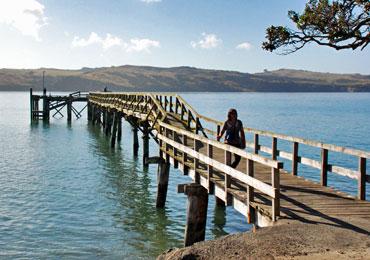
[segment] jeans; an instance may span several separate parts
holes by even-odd
[[[241,160],[241,156],[240,156],[236,154],[234,154],[235,159],[234,160],[231,164],[231,154],[231,153],[229,154],[230,158],[227,159],[228,162],[230,162],[230,165],[229,163],[227,164],[233,168],[236,168],[240,162]],[[230,144],[231,145],[238,148],[241,148],[241,145],[239,144],[234,144],[236,145]]]

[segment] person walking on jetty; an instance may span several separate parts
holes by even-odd
[[[220,140],[225,132],[226,132],[224,143],[228,144],[241,149],[245,149],[245,133],[244,133],[242,121],[237,119],[237,110],[232,108],[228,112],[227,119],[224,124],[220,134],[217,137],[217,141],[221,141]],[[235,154],[235,159],[231,164],[231,153],[227,153],[227,164],[231,166],[232,168],[236,168],[240,162],[241,158],[239,155]]]

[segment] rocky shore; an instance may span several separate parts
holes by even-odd
[[[178,249],[178,248],[171,249],[159,256],[157,260],[178,259],[333,259],[337,260],[344,259],[370,259],[370,223],[369,219],[362,218],[354,219],[347,219],[351,225],[344,225],[321,223],[303,223],[285,220],[275,226],[258,229],[253,232],[249,232],[224,236],[219,239],[197,243],[192,246]]]

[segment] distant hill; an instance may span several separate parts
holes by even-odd
[[[260,92],[370,92],[370,75],[320,73],[307,71],[283,69],[252,74],[230,71],[199,69],[191,67],[184,67],[164,68],[141,66],[131,66],[130,65],[115,67],[91,68],[83,68],[79,70],[39,69],[0,69],[0,91],[12,91],[27,90],[31,87],[36,90],[42,90],[42,71],[45,71],[45,85],[49,91],[72,91],[79,90],[83,91],[102,90],[106,85],[110,91],[152,91],[195,92],[199,91],[214,92],[229,92],[242,91],[249,92],[253,91]]]

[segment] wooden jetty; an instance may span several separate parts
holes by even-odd
[[[252,140],[245,142],[251,151],[242,150],[214,140],[224,123],[199,114],[179,95],[167,93],[114,93],[94,92],[89,94],[88,103],[88,119],[94,124],[101,124],[106,134],[110,136],[111,145],[114,146],[117,140],[121,140],[121,123],[122,117],[132,125],[134,142],[134,154],[138,154],[138,130],[143,133],[143,164],[158,163],[158,174],[157,207],[164,207],[168,183],[170,164],[192,178],[195,183],[179,185],[177,191],[185,193],[188,197],[187,225],[185,235],[185,246],[204,239],[205,225],[207,210],[208,194],[216,195],[217,205],[232,206],[247,218],[249,222],[261,226],[273,225],[284,219],[296,220],[311,223],[329,223],[337,225],[352,224],[347,222],[347,218],[354,217],[370,219],[370,202],[366,201],[366,183],[370,182],[370,176],[366,172],[366,162],[370,157],[370,152],[357,150],[245,127],[245,132],[252,136]],[[358,194],[357,198],[327,186],[328,174],[339,174],[358,181]],[[357,158],[359,168],[351,169],[330,163],[329,152]],[[321,183],[316,183],[299,176],[299,164],[316,168],[321,177]],[[320,160],[305,157],[299,152],[301,144],[316,149],[322,154]],[[150,136],[159,144],[159,156],[149,157],[149,140]],[[235,170],[228,165],[232,153],[242,157],[241,163]],[[278,144],[283,141],[291,143],[291,151],[278,150]],[[259,140],[262,137],[271,139],[271,147],[263,146]],[[291,168],[283,164],[282,158],[291,162]]]
[[[137,156],[139,145],[138,131],[142,132],[143,142],[143,165],[158,163],[156,207],[161,208],[165,206],[170,166],[178,168],[192,179],[193,183],[177,185],[178,192],[188,195],[187,222],[185,233],[185,245],[190,245],[198,241],[204,240],[208,198],[208,194],[214,195],[218,206],[232,206],[247,218],[249,222],[261,227],[277,224],[285,220],[312,223],[325,223],[353,229],[360,229],[350,223],[350,218],[364,218],[370,221],[370,202],[366,200],[366,183],[370,183],[370,177],[366,170],[367,159],[370,159],[370,152],[347,148],[280,134],[248,128],[244,129],[248,137],[246,143],[248,149],[244,150],[216,141],[216,137],[223,123],[199,114],[179,95],[170,93],[92,92],[87,97],[88,120],[94,125],[101,126],[106,135],[110,137],[110,142],[112,147],[122,139],[122,118],[131,124],[133,132],[133,151]],[[328,174],[340,175],[357,180],[357,198],[328,186]],[[358,161],[358,169],[353,169],[337,165],[328,158],[331,153],[347,156]],[[303,178],[300,164],[316,169],[321,178],[320,184]],[[149,137],[159,144],[159,156],[149,157]],[[322,155],[319,160],[303,154],[301,150],[302,146],[313,148]],[[230,157],[236,154],[243,158],[236,169],[230,167]],[[270,146],[263,145],[262,138],[270,138]],[[288,151],[280,147],[282,142],[292,147]],[[361,231],[370,235],[370,229]]]
[[[31,121],[36,121],[40,119],[48,123],[50,119],[50,113],[53,113],[51,117],[57,117],[55,116],[64,117],[62,110],[66,106],[67,117],[67,121],[70,122],[72,121],[72,112],[77,118],[81,118],[83,110],[88,106],[86,105],[80,110],[76,109],[73,105],[73,103],[78,102],[87,102],[87,94],[83,93],[79,91],[71,93],[67,95],[50,95],[52,94],[47,95],[47,91],[44,87],[42,95],[35,95],[33,92],[32,87],[30,90],[30,113]]]

